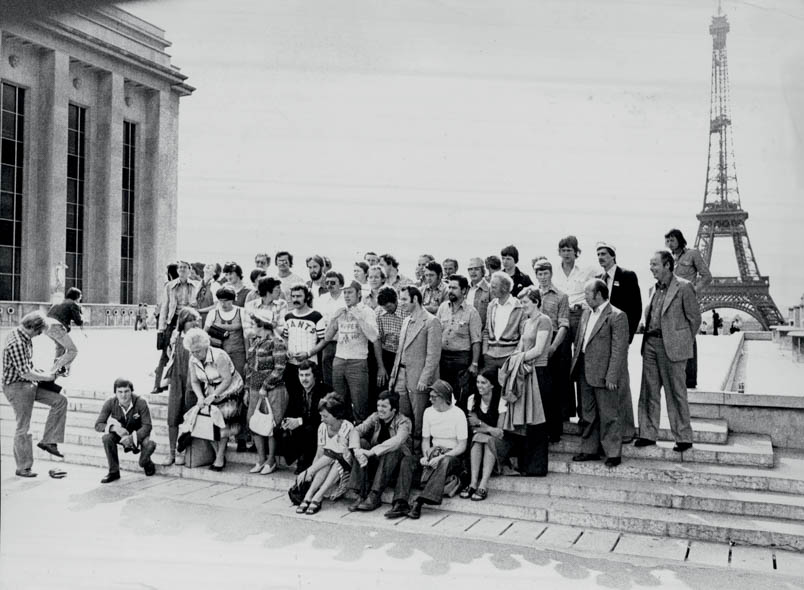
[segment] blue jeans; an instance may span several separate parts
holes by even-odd
[[[351,403],[353,410],[355,424],[363,421],[370,415],[368,381],[368,364],[367,359],[343,359],[336,356],[333,362],[333,388],[347,403]]]
[[[32,437],[29,432],[34,403],[36,401],[51,407],[45,426],[41,442],[46,443],[62,443],[64,439],[68,399],[62,394],[39,388],[36,383],[20,382],[4,385],[4,393],[13,409],[16,420],[16,427],[14,439],[14,455],[18,471],[32,468],[33,462],[33,454]]]

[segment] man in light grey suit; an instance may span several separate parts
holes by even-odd
[[[586,423],[582,436],[580,453],[573,457],[573,461],[598,460],[598,450],[601,446],[606,456],[605,466],[615,467],[621,463],[621,455],[623,422],[621,414],[619,389],[627,383],[626,362],[629,337],[629,326],[626,314],[609,303],[608,298],[609,294],[607,284],[601,279],[592,279],[585,284],[584,295],[589,308],[585,308],[576,335],[571,373],[579,383],[583,415]]]
[[[429,399],[429,389],[433,382],[439,378],[439,365],[441,353],[442,333],[441,324],[438,319],[423,308],[421,291],[412,285],[399,289],[399,304],[409,315],[404,319],[400,333],[399,342],[388,389],[398,392],[400,396],[400,412],[412,419],[414,430],[414,452],[420,455],[422,432],[422,417]]]
[[[643,367],[640,396],[638,406],[639,436],[634,445],[640,447],[656,444],[660,414],[660,391],[663,386],[672,433],[676,443],[674,450],[681,453],[692,447],[692,432],[687,398],[686,377],[686,361],[693,356],[693,342],[701,323],[700,308],[692,282],[674,276],[674,260],[670,251],[657,251],[650,261],[650,269],[657,282],[645,315],[645,331],[642,344]]]

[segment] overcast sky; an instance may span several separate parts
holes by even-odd
[[[163,28],[173,45],[168,52],[198,90],[180,103],[179,254],[193,260],[238,260],[248,271],[257,250],[290,249],[298,258],[295,271],[306,275],[303,258],[313,253],[327,254],[346,275],[364,250],[393,253],[402,261],[402,272],[411,276],[418,253],[458,258],[463,269],[469,256],[492,254],[510,242],[519,246],[526,270],[532,257],[545,254],[555,262],[557,241],[569,233],[580,237],[584,264],[595,265],[594,243],[602,239],[616,244],[620,265],[637,270],[645,298],[651,281],[647,262],[669,228],[678,227],[694,243],[705,188],[712,42],[707,28],[717,3],[700,0],[534,0],[497,2],[475,0],[383,1],[164,0],[126,4],[123,8]],[[761,273],[771,276],[771,292],[784,315],[804,292],[801,237],[804,222],[804,4],[793,0],[724,1],[731,26],[728,43],[735,153],[743,207],[749,212],[748,229]],[[734,255],[717,247],[713,264],[722,276],[735,273]]]

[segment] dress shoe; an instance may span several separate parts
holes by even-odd
[[[16,470],[16,472],[15,472],[17,476],[27,478],[32,478],[37,476],[38,474],[34,472],[32,472],[30,468],[26,468],[28,469]]]
[[[147,464],[143,467],[145,475],[148,476],[152,476],[154,475],[156,471],[155,464],[151,461],[149,460]]]
[[[611,468],[615,467],[621,464],[621,457],[610,457],[605,460],[605,466]]]
[[[116,471],[117,472],[109,472],[106,476],[101,479],[101,483],[104,484],[110,483],[120,479],[120,473]]]
[[[162,466],[166,466],[165,467],[173,465],[176,461],[176,459],[175,452],[171,452],[162,463]]]
[[[406,516],[410,512],[411,508],[407,502],[400,501],[394,503],[392,508],[383,514],[387,519],[393,519],[400,518]]]
[[[180,466],[181,466],[185,465],[186,459],[185,461],[185,456],[184,452],[178,452],[176,455],[175,461],[175,465]]]
[[[261,469],[260,474],[263,475],[268,475],[274,472],[278,467],[278,463],[275,459],[273,464],[269,464],[266,460],[266,462]]]
[[[53,443],[48,443],[40,442],[37,443],[37,447],[57,457],[63,458],[65,456],[58,450],[57,444]]]
[[[421,516],[422,504],[419,502],[415,502],[413,506],[407,514],[408,518],[413,519],[419,519]]]
[[[225,466],[225,462],[224,465],[220,465],[220,466],[213,464],[209,465],[209,470],[217,472],[222,472]]]
[[[359,508],[360,504],[365,501],[362,497],[358,496],[347,508],[349,512],[354,512],[359,510]]]
[[[677,442],[673,448],[673,451],[678,452],[684,452],[692,448],[692,443],[684,442]]]
[[[580,453],[573,456],[572,459],[575,462],[595,461],[600,459],[600,456],[596,454],[584,453]]]
[[[375,510],[381,506],[381,499],[379,495],[375,492],[371,492],[365,500],[364,500],[357,506],[357,510],[369,512]]]
[[[637,447],[644,447],[656,445],[656,441],[644,438],[637,438],[634,442],[634,446]]]

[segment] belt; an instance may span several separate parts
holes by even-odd
[[[659,328],[659,330],[650,330],[645,332],[645,336],[648,337],[660,337],[662,336],[662,332]]]

